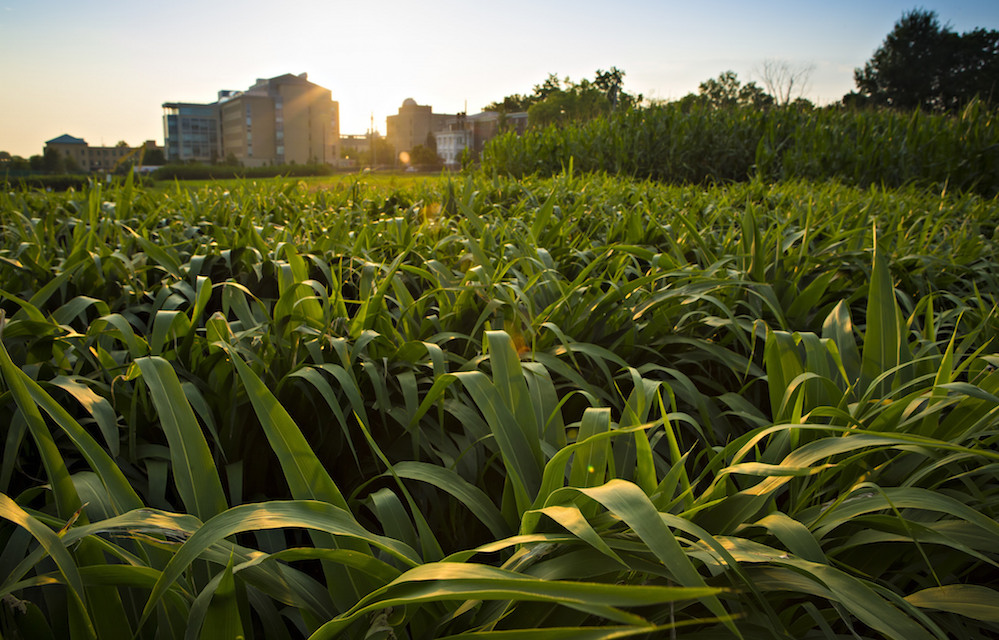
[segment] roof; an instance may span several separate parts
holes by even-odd
[[[77,144],[86,145],[85,140],[71,136],[67,134],[62,135],[46,142],[46,144]]]

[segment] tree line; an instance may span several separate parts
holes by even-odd
[[[999,102],[999,31],[980,28],[960,34],[941,23],[935,11],[917,9],[905,13],[863,67],[854,70],[855,89],[832,107],[870,107],[906,110],[917,109],[933,112],[954,112],[976,99],[989,104]],[[575,82],[552,73],[529,94],[512,94],[487,106],[485,110],[503,113],[527,112],[530,125],[540,127],[562,123],[583,121],[608,114],[615,110],[638,107],[645,102],[642,96],[623,91],[624,71],[612,66],[609,71],[597,70],[594,78]],[[778,107],[815,108],[804,96],[813,67],[768,59],[757,70],[762,86],[754,81],[743,83],[732,70],[700,83],[697,93],[691,93],[677,100],[683,108],[692,108],[696,105],[722,108],[739,106],[761,108]]]

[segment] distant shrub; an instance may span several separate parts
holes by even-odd
[[[0,174],[0,180],[3,184],[5,189],[20,187],[31,189],[48,189],[54,191],[65,191],[72,188],[79,190],[87,187],[91,179],[89,176],[81,174],[47,175],[9,176],[5,174]]]
[[[244,167],[229,165],[181,164],[166,165],[153,172],[153,178],[159,180],[193,180],[247,178],[264,178],[282,176],[298,177],[331,175],[334,169],[326,164],[299,164],[258,167]]]

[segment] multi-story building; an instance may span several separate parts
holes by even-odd
[[[463,113],[455,114],[434,114],[430,105],[419,105],[411,98],[405,100],[396,115],[387,117],[387,138],[398,154],[411,152],[418,145],[434,147],[446,166],[453,168],[459,165],[462,152],[467,148],[478,157],[487,141],[504,131],[511,130],[521,135],[527,127],[527,112],[504,114],[493,112],[484,112],[469,116]]]
[[[431,105],[418,105],[412,98],[407,98],[399,109],[397,115],[387,117],[386,122],[387,141],[394,147],[396,154],[409,153],[418,145],[428,145],[433,134],[446,128],[447,123],[456,116],[445,114],[433,114]]]
[[[293,163],[303,164],[312,162],[336,164],[339,156],[339,109],[329,90],[308,81],[306,73],[298,75],[288,74],[269,79],[260,79],[246,91],[220,91],[216,103],[199,105],[172,103],[165,103],[164,125],[168,159],[172,161],[233,159],[247,166]]]
[[[217,108],[214,104],[178,103],[163,103],[164,138],[167,162],[212,162],[222,157]]]
[[[158,148],[154,141],[150,140],[145,142],[141,147],[132,147],[121,143],[112,147],[101,146],[97,147],[92,147],[83,139],[64,134],[45,143],[46,149],[51,149],[57,152],[70,163],[69,168],[75,167],[81,170],[89,172],[104,171],[113,171],[123,162],[127,160],[134,160],[136,165],[140,162],[144,152],[152,151]]]

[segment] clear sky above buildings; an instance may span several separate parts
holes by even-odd
[[[396,0],[307,0],[222,2],[217,0],[175,0],[167,4],[115,0],[0,0],[0,149],[25,157],[42,152],[44,141],[68,132],[94,145],[163,140],[161,103],[169,101],[212,102],[220,89],[247,89],[256,79],[306,71],[312,81],[330,89],[340,104],[342,133],[365,133],[372,122],[384,134],[385,120],[409,96],[441,113],[474,112],[511,93],[528,93],[550,73],[580,79],[615,65],[626,72],[625,90],[652,98],[674,99],[696,90],[700,82],[731,68],[744,81],[759,80],[758,70],[766,58],[814,66],[807,97],[820,104],[835,101],[853,89],[853,69],[864,64],[904,12],[917,7],[936,11],[942,22],[961,32],[980,27],[999,30],[999,0],[843,0],[837,1],[653,0],[510,0],[498,3]]]

